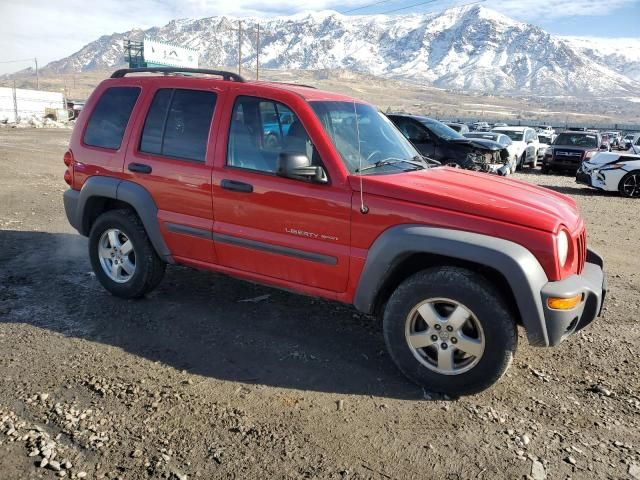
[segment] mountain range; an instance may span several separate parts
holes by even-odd
[[[620,49],[616,45],[576,38],[556,37],[533,25],[517,21],[485,7],[476,5],[449,9],[437,14],[347,16],[331,11],[307,13],[284,17],[239,19],[225,16],[174,20],[164,26],[103,36],[68,57],[48,64],[45,69],[59,74],[109,68],[123,64],[123,39],[153,38],[196,49],[200,52],[200,66],[237,66],[238,38],[238,21],[242,20],[242,63],[244,68],[256,68],[256,26],[260,24],[260,65],[265,69],[348,69],[384,77],[401,79],[448,89],[505,94],[574,95],[637,95],[640,90],[640,58],[635,58],[636,48]]]

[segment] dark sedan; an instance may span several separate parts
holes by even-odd
[[[487,139],[475,139],[467,138],[441,122],[431,118],[413,115],[397,114],[389,114],[389,118],[414,145],[422,155],[436,160],[443,164],[472,170],[496,173],[503,175],[510,173],[509,156],[508,150],[498,143]]]

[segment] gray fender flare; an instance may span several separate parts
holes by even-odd
[[[157,253],[161,258],[170,263],[174,263],[171,253],[162,235],[157,215],[158,209],[150,193],[144,187],[132,182],[109,177],[93,176],[86,181],[79,193],[76,206],[75,222],[71,222],[79,231],[82,235],[89,236],[89,227],[86,221],[85,211],[87,203],[92,197],[103,197],[122,201],[131,205],[141,220],[149,238]]]
[[[360,311],[370,314],[374,311],[377,296],[389,276],[398,265],[412,254],[427,253],[449,257],[471,262],[489,267],[501,273],[507,281],[512,289],[521,318],[531,345],[548,346],[548,339],[541,296],[541,290],[548,281],[546,274],[533,254],[523,246],[507,240],[480,234],[448,229],[428,227],[419,225],[402,225],[388,229],[377,238],[369,250],[367,257],[354,298],[354,305]]]

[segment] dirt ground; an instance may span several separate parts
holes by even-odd
[[[430,395],[405,380],[386,354],[379,324],[346,306],[250,284],[215,274],[171,266],[161,286],[147,299],[126,302],[106,294],[90,271],[85,239],[70,229],[63,211],[63,156],[70,131],[19,129],[0,129],[0,479],[73,478],[143,479],[242,478],[392,479],[419,478],[467,479],[536,478],[640,479],[640,381],[638,374],[640,291],[639,202],[577,186],[572,177],[524,172],[517,177],[567,193],[577,200],[588,223],[589,243],[605,256],[610,289],[603,317],[555,349],[528,347],[522,332],[516,359],[508,373],[494,388],[479,395],[453,400]],[[42,465],[47,452],[50,464]]]

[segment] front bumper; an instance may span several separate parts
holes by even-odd
[[[595,320],[601,313],[607,289],[603,258],[593,250],[588,250],[586,263],[583,272],[579,275],[573,275],[561,281],[547,283],[541,291],[544,315],[549,346],[557,345],[573,333],[585,327]],[[548,307],[547,300],[551,297],[568,298],[582,294],[582,301],[571,310],[556,310]]]
[[[582,184],[593,187],[592,181],[591,174],[583,170],[583,167],[580,167],[577,172],[576,175],[576,183]]]

